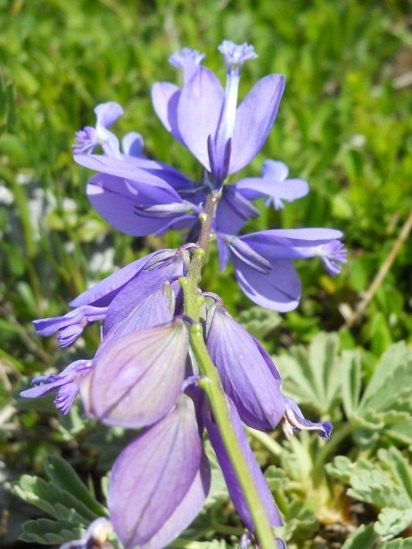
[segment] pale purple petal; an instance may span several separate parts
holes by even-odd
[[[286,412],[285,412],[283,428],[286,438],[290,439],[294,432],[299,432],[302,430],[317,432],[322,439],[329,440],[333,429],[332,423],[328,422],[313,423],[305,418],[296,402],[293,399],[287,398]]]
[[[171,409],[180,393],[184,378],[189,341],[188,330],[183,320],[176,319],[172,322],[144,330],[137,331],[113,340],[98,351],[94,361],[94,367],[89,382],[81,392],[87,414],[98,418],[106,424],[132,428],[138,428],[153,424],[167,414]]]
[[[104,320],[106,313],[106,307],[94,307],[86,305],[69,312],[63,316],[41,319],[33,321],[33,324],[37,333],[43,336],[48,336],[58,331],[58,340],[61,347],[66,347],[74,343],[81,334],[86,326],[94,322]]]
[[[154,425],[146,430],[122,452],[115,462],[110,480],[108,501],[110,516],[115,532],[126,549],[132,548],[136,546],[149,547],[150,540],[159,532],[159,543],[150,544],[150,549],[161,549],[162,539],[172,539],[178,536],[192,516],[189,503],[183,503],[183,512],[176,511],[192,487],[200,468],[203,452],[193,403],[189,397],[182,395],[171,413]],[[191,496],[194,505],[199,506],[199,495]],[[176,530],[174,530],[172,516],[176,512]],[[185,521],[184,511],[188,513]],[[197,482],[194,491],[198,491]],[[172,521],[166,526],[168,519]],[[162,532],[164,525],[166,530]]]
[[[142,545],[142,549],[161,549],[168,546],[179,534],[185,530],[196,517],[201,510],[204,504],[210,488],[211,477],[210,466],[205,455],[202,460],[200,468],[191,486],[181,502],[172,514],[163,525],[154,535],[152,538]]]
[[[215,451],[227,485],[229,493],[237,511],[242,521],[251,532],[255,532],[255,526],[242,490],[224,445],[218,428],[211,418],[209,414],[205,413],[204,418],[205,424],[208,431],[211,442]],[[274,527],[282,526],[282,520],[271,493],[255,457],[250,447],[235,406],[228,399],[230,407],[231,422],[243,455],[247,463],[255,485],[258,492],[269,522]]]
[[[122,139],[122,147],[124,154],[140,158],[145,158],[143,151],[144,145],[144,141],[140,133],[134,132],[128,132]]]
[[[247,198],[251,200],[256,199],[262,196],[266,196],[271,198],[275,201],[279,199],[291,202],[306,195],[309,191],[309,187],[306,181],[299,179],[292,179],[280,182],[272,181],[262,178],[248,178],[238,181],[235,185],[238,190]]]
[[[103,326],[103,335],[107,334],[116,324],[131,315],[138,305],[152,294],[162,287],[164,283],[180,277],[184,275],[186,271],[184,259],[181,255],[176,254],[172,261],[158,268],[141,272],[138,276],[129,282],[115,297],[108,308],[105,320]]]
[[[165,127],[180,143],[184,144],[184,140],[180,133],[177,120],[177,113],[178,105],[181,93],[181,89],[177,86],[168,82],[160,82],[153,85],[152,90],[152,101],[155,112]]]
[[[146,236],[162,230],[168,226],[175,216],[180,218],[180,214],[170,213],[171,220],[167,217],[161,217],[145,212],[142,208],[146,206],[162,203],[170,197],[160,189],[153,187],[151,191],[152,196],[149,201],[145,196],[147,189],[143,187],[143,195],[133,183],[121,178],[105,174],[97,174],[90,179],[87,188],[87,195],[92,206],[105,220],[118,230],[126,234],[134,236]]]
[[[215,137],[224,101],[224,92],[219,81],[212,71],[204,67],[200,67],[188,83],[183,87],[179,101],[177,114],[178,126],[186,146],[208,171],[210,171],[210,166],[207,143],[209,136]]]
[[[100,104],[94,109],[97,119],[97,125],[102,126],[108,128],[123,115],[124,112],[122,107],[118,103],[114,102],[108,102]]]
[[[264,431],[268,431],[276,427],[281,420],[285,412],[286,400],[281,391],[281,383],[280,376],[272,361],[269,367],[267,352],[262,356],[262,349],[244,328],[231,317],[220,303],[216,303],[209,311],[208,316],[213,315],[207,338],[207,346],[211,357],[219,373],[225,391],[235,405],[242,421],[252,428]]]
[[[81,165],[88,168],[102,173],[111,175],[128,180],[139,192],[144,192],[145,196],[157,201],[157,203],[166,202],[180,202],[179,196],[167,181],[169,172],[160,165],[152,161],[140,158],[129,156],[125,156],[121,158],[116,158],[104,155],[74,155],[74,160]],[[159,189],[163,190],[164,199],[159,201],[158,197]]]
[[[258,272],[235,257],[232,257],[237,280],[244,293],[255,303],[263,307],[281,312],[287,312],[293,310],[298,306],[302,290],[301,283],[294,267],[290,261],[271,261],[272,269],[268,274]]]
[[[215,230],[218,231],[234,235],[238,233],[249,219],[259,217],[259,212],[242,194],[238,192],[236,187],[231,185],[225,185],[223,188],[223,193],[217,209],[215,223]]]
[[[109,305],[117,293],[128,283],[152,260],[167,261],[176,254],[176,250],[171,249],[167,250],[160,250],[153,252],[149,255],[135,261],[106,278],[81,294],[69,304],[75,308],[83,305],[92,305],[101,307]]]
[[[257,82],[239,106],[236,115],[235,127],[232,142],[232,151],[229,174],[238,171],[250,163],[262,147],[273,125],[284,89],[285,81],[284,77],[280,75],[268,75]]]
[[[281,182],[287,179],[289,172],[288,166],[284,163],[285,162],[268,159],[263,162],[262,169],[262,178],[269,179],[275,181]]]

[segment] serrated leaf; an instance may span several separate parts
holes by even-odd
[[[380,548],[382,549],[412,549],[412,539],[410,538],[408,539],[397,539],[385,544]]]
[[[373,549],[376,547],[377,535],[373,529],[373,525],[369,525],[368,527],[361,526],[345,543],[342,547],[342,549]]]
[[[358,410],[374,410],[383,411],[390,407],[397,407],[398,400],[400,395],[407,400],[408,394],[412,396],[412,353],[406,346],[404,341],[391,346],[388,350],[382,357],[374,372],[373,376],[366,389]],[[412,410],[412,403],[410,403],[409,410]]]
[[[378,517],[378,521],[375,525],[374,528],[383,541],[388,541],[405,530],[412,522],[412,508],[407,510],[403,510],[387,507],[382,510]]]
[[[326,470],[328,474],[344,483],[349,484],[352,472],[354,465],[346,456],[336,456],[332,463],[326,464]]]
[[[67,519],[69,517],[82,525],[86,525],[98,516],[89,510],[81,501],[79,501],[67,491],[61,491],[51,483],[39,478],[28,475],[23,475],[18,482],[13,485],[12,489],[15,494],[25,501],[39,508],[57,519],[63,518]]]
[[[322,416],[330,411],[339,391],[341,380],[338,352],[339,339],[336,334],[319,333],[314,338],[308,350],[300,346],[291,348],[287,356],[276,357],[275,361],[281,371],[285,393],[294,398],[301,404],[312,405]]]
[[[83,531],[75,522],[71,522],[63,519],[55,521],[48,519],[42,518],[37,520],[30,520],[23,524],[22,528],[23,532],[20,537],[21,541],[45,544],[58,545],[71,540],[81,538]]]
[[[347,416],[351,417],[356,409],[358,408],[361,388],[362,372],[360,357],[359,353],[351,351],[345,351],[342,355],[341,367],[342,379],[342,396],[344,409]]]
[[[238,320],[247,330],[251,334],[258,339],[262,339],[282,322],[282,317],[276,312],[256,306],[253,306],[243,311],[238,316]]]
[[[90,492],[85,486],[69,463],[59,456],[50,456],[45,463],[44,467],[46,472],[50,479],[60,490],[68,492],[80,502],[81,502],[94,514],[98,516],[107,516],[107,510],[92,496]]]

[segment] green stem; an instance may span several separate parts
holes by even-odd
[[[224,445],[240,485],[254,523],[257,536],[261,549],[274,549],[276,543],[273,530],[270,524],[263,504],[235,433],[231,422],[229,406],[218,372],[208,352],[204,339],[203,328],[199,322],[200,308],[204,300],[198,289],[203,264],[209,245],[214,212],[220,196],[212,192],[206,201],[205,212],[201,217],[202,227],[198,243],[199,249],[195,250],[192,256],[191,264],[186,278],[180,279],[184,294],[185,314],[191,317],[195,322],[190,331],[191,346],[200,372],[203,378],[198,385],[206,392],[215,421],[218,427]]]
[[[324,477],[324,472],[325,462],[341,443],[345,438],[351,434],[353,429],[353,425],[349,422],[345,424],[339,429],[333,432],[331,439],[323,446],[317,454],[315,464],[313,470],[313,481],[315,486],[319,486],[319,485]]]

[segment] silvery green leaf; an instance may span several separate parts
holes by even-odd
[[[375,549],[377,540],[377,536],[373,529],[373,525],[366,526],[368,527],[361,526],[345,543],[342,547],[342,549]]]
[[[80,538],[84,530],[75,522],[63,519],[60,519],[56,521],[43,518],[41,519],[28,521],[22,526],[23,532],[20,537],[21,540],[27,542],[54,545],[59,545],[65,542],[75,539]]]
[[[403,510],[387,507],[382,510],[378,517],[378,522],[376,522],[374,528],[383,541],[389,541],[402,532],[412,523],[412,509]]]
[[[341,382],[341,365],[338,356],[338,348],[339,344],[337,334],[318,333],[314,338],[308,350],[300,346],[293,347],[288,351],[288,355],[283,355],[275,358],[275,362],[282,374],[284,391],[289,396],[296,399],[300,404],[307,404],[313,407],[322,415],[330,411],[338,395]]]
[[[270,332],[280,324],[282,320],[280,314],[274,311],[257,306],[253,306],[241,312],[238,317],[238,321],[246,328],[249,333],[258,339],[262,339]]]
[[[361,390],[362,372],[362,368],[359,353],[351,351],[344,351],[342,355],[341,365],[342,379],[342,396],[344,409],[347,416],[351,417],[356,409],[358,408]]]

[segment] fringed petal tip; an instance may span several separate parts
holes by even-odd
[[[310,421],[305,418],[297,404],[291,399],[287,397],[287,405],[284,418],[283,428],[286,439],[290,439],[294,433],[302,430],[313,431],[317,432],[320,437],[324,440],[329,440],[334,426],[329,422],[323,422],[315,423]]]

